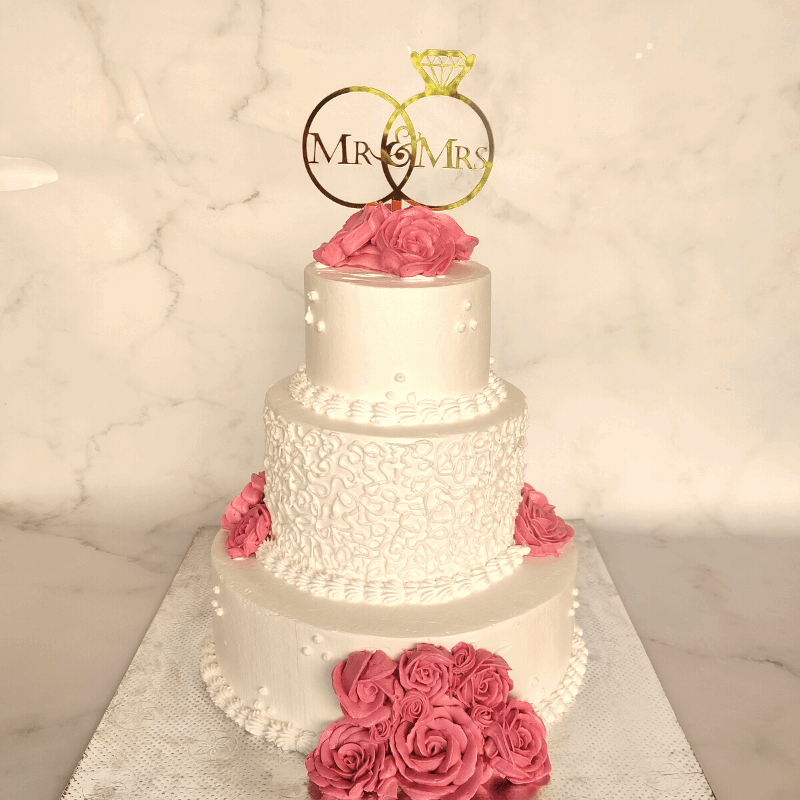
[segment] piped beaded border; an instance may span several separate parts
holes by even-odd
[[[318,740],[319,734],[297,727],[290,723],[275,720],[259,709],[253,708],[244,703],[227,683],[222,675],[217,659],[212,626],[210,624],[201,649],[201,674],[212,700],[228,717],[253,735],[264,738],[282,750],[297,751],[305,755],[312,751]]]
[[[488,387],[473,395],[464,394],[456,398],[409,400],[396,404],[384,401],[374,402],[358,399],[350,399],[327,388],[310,383],[306,373],[306,364],[301,364],[290,380],[289,390],[292,397],[304,406],[334,419],[350,419],[357,423],[369,423],[382,426],[424,424],[443,422],[449,423],[464,419],[470,419],[493,410],[507,397],[508,391],[504,382],[490,370]]]
[[[282,750],[293,751],[306,755],[312,751],[318,742],[319,734],[297,727],[292,724],[273,719],[260,710],[246,705],[227,683],[222,675],[217,659],[212,626],[210,624],[201,651],[201,674],[213,702],[231,719],[253,735],[264,738]],[[573,634],[571,656],[565,676],[553,692],[541,702],[532,701],[533,706],[548,728],[563,714],[578,692],[585,674],[588,652],[584,642],[581,629],[576,624]]]
[[[417,581],[404,582],[398,579],[367,581],[355,581],[327,571],[306,571],[299,567],[288,557],[277,552],[273,542],[268,541],[257,551],[257,557],[265,569],[297,588],[317,596],[334,600],[389,605],[404,603],[442,603],[467,596],[483,589],[511,574],[521,563],[530,550],[528,546],[512,545],[504,552],[488,561],[485,565],[473,568],[467,574]]]
[[[539,701],[535,700],[531,701],[537,713],[542,719],[548,729],[565,711],[577,694],[582,684],[587,665],[588,651],[584,641],[582,629],[575,624],[573,632],[571,655],[567,670],[564,677],[557,687],[546,699]]]

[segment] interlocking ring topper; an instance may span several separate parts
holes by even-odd
[[[352,208],[361,208],[368,204],[392,201],[393,208],[399,208],[402,200],[412,205],[426,205],[434,210],[446,210],[460,206],[472,199],[485,185],[492,170],[494,155],[494,139],[488,119],[474,101],[458,92],[458,85],[474,65],[475,55],[466,56],[459,50],[426,49],[423,53],[411,52],[410,60],[425,81],[424,91],[409,98],[401,104],[381,90],[364,86],[345,87],[330,94],[318,103],[307,120],[302,138],[303,158],[308,175],[317,188],[328,198],[341,205]],[[408,112],[408,107],[421,99],[438,95],[450,97],[463,102],[478,115],[488,136],[488,147],[476,147],[475,154],[484,164],[480,181],[469,193],[454,202],[438,205],[420,203],[404,193],[403,189],[408,182],[416,165],[420,143],[427,148],[424,138],[418,136]],[[311,164],[316,162],[318,144],[321,148],[323,156],[329,164],[340,144],[329,156],[317,132],[311,132],[311,127],[320,110],[337,97],[353,92],[369,93],[385,100],[395,108],[385,125],[381,141],[380,159],[383,173],[390,187],[389,192],[382,197],[355,202],[337,197],[323,186],[311,169]],[[347,134],[343,134],[338,143],[343,143],[341,164],[358,163],[359,152],[357,147],[355,163],[347,160],[346,141]],[[396,182],[390,171],[391,167],[397,168],[406,165],[407,169],[400,181]],[[394,141],[389,142],[389,135],[398,117],[402,117],[403,125],[397,129]],[[460,168],[461,161],[467,159],[459,152],[468,148],[456,147],[456,168]],[[448,167],[452,162],[451,138],[446,146]],[[309,159],[309,136],[313,139],[313,158]],[[442,152],[435,160],[428,148],[428,154],[434,166]],[[402,132],[408,143],[400,144],[399,137]],[[480,150],[489,151],[484,157]]]

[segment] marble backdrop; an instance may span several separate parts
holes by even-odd
[[[431,47],[456,48],[479,57],[465,87],[493,123],[497,164],[483,193],[453,214],[481,243],[475,256],[493,269],[495,370],[522,388],[530,400],[528,479],[567,517],[584,517],[597,534],[796,534],[799,495],[798,406],[800,207],[798,5],[787,1],[442,2],[410,4],[236,0],[8,0],[0,4],[0,155],[39,159],[57,168],[59,181],[33,190],[0,193],[0,496],[4,627],[0,661],[9,733],[3,744],[30,798],[68,776],[198,526],[213,523],[260,463],[263,451],[262,403],[265,389],[303,361],[302,269],[314,247],[338,229],[346,212],[320,196],[305,174],[299,147],[304,121],[318,99],[341,86],[368,83],[403,98],[421,89],[407,52]],[[58,774],[40,777],[44,761]]]
[[[184,549],[194,527],[213,520],[262,459],[262,400],[266,387],[303,361],[302,269],[312,248],[338,228],[346,212],[320,195],[305,175],[299,144],[305,119],[318,99],[341,86],[369,83],[402,98],[419,90],[420,78],[407,61],[409,49],[456,48],[479,55],[468,88],[494,125],[497,164],[483,194],[454,213],[465,229],[482,239],[475,256],[493,269],[495,369],[527,392],[531,411],[527,475],[567,517],[585,517],[594,530],[746,533],[764,529],[790,534],[798,509],[798,297],[800,164],[797,134],[800,74],[794,46],[800,14],[796,5],[755,1],[695,3],[427,3],[415,9],[347,3],[309,3],[36,0],[4,4],[1,32],[2,117],[0,155],[36,157],[59,170],[58,182],[35,190],[0,194],[4,440],[0,477],[6,514],[32,532],[60,534],[69,526],[84,543],[149,563]]]

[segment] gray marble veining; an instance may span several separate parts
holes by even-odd
[[[94,729],[198,527],[216,519],[263,457],[261,411],[265,389],[303,361],[302,270],[313,248],[339,228],[346,212],[321,198],[306,177],[298,149],[304,120],[324,93],[355,83],[373,84],[404,98],[420,88],[407,51],[443,45],[478,54],[468,89],[492,122],[497,142],[497,163],[485,191],[454,214],[481,242],[475,256],[493,270],[495,367],[529,398],[528,477],[568,517],[585,517],[606,551],[606,560],[682,723],[721,800],[757,795],[757,779],[776,800],[798,796],[797,605],[796,601],[799,441],[798,224],[796,6],[785,3],[614,3],[430,2],[423,17],[343,2],[297,6],[249,0],[142,0],[136,3],[40,0],[36,5],[5,3],[0,13],[1,157],[35,158],[57,169],[58,181],[28,191],[0,192],[0,569],[4,612],[0,617],[0,779],[4,798],[56,798]]]

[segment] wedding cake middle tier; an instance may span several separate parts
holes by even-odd
[[[506,384],[506,398],[493,409],[471,419],[407,426],[380,426],[327,417],[293,399],[288,378],[272,386],[266,397],[265,501],[272,518],[271,538],[257,552],[266,569],[317,595],[346,600],[384,603],[441,602],[467,595],[512,572],[529,548],[514,545],[514,528],[524,477],[524,457],[527,414],[524,397],[517,388]]]

